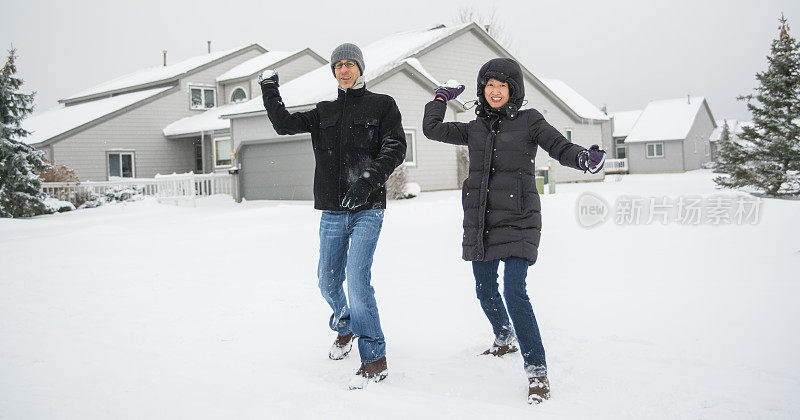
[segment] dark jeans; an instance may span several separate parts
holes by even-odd
[[[513,340],[515,331],[523,357],[525,369],[529,377],[546,376],[547,370],[544,351],[537,322],[526,289],[526,278],[529,265],[526,259],[514,257],[502,258],[504,265],[504,294],[507,310],[498,291],[498,269],[500,260],[495,260],[483,262],[473,261],[473,271],[476,281],[477,296],[483,310],[490,322],[495,335],[495,342],[499,345],[507,344]]]

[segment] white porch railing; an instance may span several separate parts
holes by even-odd
[[[604,164],[604,168],[606,173],[628,173],[628,158],[623,158],[621,159],[606,159]]]
[[[233,175],[225,173],[195,174],[191,173],[184,174],[158,175],[154,178],[120,178],[107,181],[59,182],[42,182],[42,192],[52,197],[67,201],[73,201],[77,194],[90,192],[102,195],[111,189],[122,188],[131,188],[139,190],[143,195],[157,197],[159,201],[166,200],[194,199],[198,196],[208,196],[218,194],[234,195]]]

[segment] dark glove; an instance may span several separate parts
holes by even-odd
[[[260,74],[258,79],[261,89],[262,93],[262,97],[265,109],[268,109],[268,100],[269,98],[278,94],[278,75],[277,71],[273,70],[266,70]]]
[[[603,167],[606,152],[600,149],[598,145],[593,145],[587,150],[582,151],[578,156],[578,166],[585,172],[587,171],[593,174],[598,173]]]
[[[456,87],[439,86],[435,91],[435,99],[440,99],[445,102],[455,99],[459,95],[465,90],[465,86],[463,84]]]
[[[280,84],[278,83],[279,79],[277,70],[266,69],[259,76],[258,80],[259,84],[263,86],[266,83],[273,83],[276,87]]]
[[[365,204],[373,189],[369,183],[363,179],[359,178],[350,188],[343,199],[341,205],[344,207],[352,210]]]

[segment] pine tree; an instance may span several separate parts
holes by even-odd
[[[727,120],[723,120],[723,126],[720,138],[721,143],[722,142],[726,142],[731,140],[731,135]]]
[[[40,191],[41,183],[37,173],[48,169],[49,165],[42,159],[45,154],[20,141],[29,133],[21,127],[22,120],[33,111],[33,94],[24,94],[19,91],[24,81],[14,76],[16,72],[15,62],[16,52],[12,46],[7,62],[0,72],[0,217],[26,217],[49,212],[44,203],[45,196]]]
[[[755,75],[760,84],[755,90],[755,94],[740,96],[739,100],[747,100],[747,106],[753,117],[753,127],[745,126],[741,135],[741,142],[730,141],[722,143],[717,171],[728,174],[714,179],[719,186],[730,188],[753,187],[771,196],[800,194],[800,44],[789,35],[789,25],[782,14],[779,37],[772,41],[768,69]]]

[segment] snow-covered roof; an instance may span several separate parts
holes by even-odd
[[[644,109],[625,140],[625,143],[672,140],[685,140],[698,113],[705,102],[704,97],[683,98],[651,101]]]
[[[539,80],[558,97],[581,118],[597,120],[609,120],[609,117],[589,101],[564,82],[558,79],[546,78],[539,77]]]
[[[23,127],[32,133],[22,140],[28,144],[37,144],[93,121],[119,110],[137,103],[172,88],[172,87],[157,88],[129,93],[70,106],[59,106],[32,116],[23,121]]]
[[[437,42],[470,25],[471,23],[449,27],[439,26],[434,28],[404,32],[392,35],[361,48],[364,57],[365,69],[364,77],[367,83],[377,78],[404,63],[409,58]],[[321,101],[335,99],[337,95],[337,84],[333,75],[330,65],[326,64],[287,83],[280,87],[281,96],[287,108],[314,104]],[[226,115],[230,115],[264,111],[261,97],[239,104]]]
[[[641,114],[643,110],[636,110],[634,111],[626,111],[614,113],[612,117],[614,122],[614,126],[612,136],[615,137],[627,137]]]
[[[237,104],[228,104],[221,106],[215,107],[205,111],[200,114],[180,119],[170,124],[163,129],[164,136],[178,136],[194,134],[203,131],[219,130],[228,129],[230,126],[230,121],[226,119],[220,119],[221,115],[229,113],[230,109]]]
[[[220,82],[251,76],[252,75],[299,52],[300,51],[292,51],[288,52],[284,51],[271,51],[251,59],[240,64],[219,76],[216,80]]]
[[[77,93],[61,100],[60,102],[65,102],[79,98],[136,87],[169,80],[235,52],[251,46],[247,45],[227,50],[214,52],[193,57],[171,65],[154,67],[141,70],[113,79]]]
[[[731,138],[732,136],[737,133],[737,130],[742,131],[738,128],[739,124],[738,121],[734,119],[728,119],[726,120],[716,120],[717,126],[711,134],[709,140],[713,142],[719,141],[721,138],[724,124],[727,124]]]

